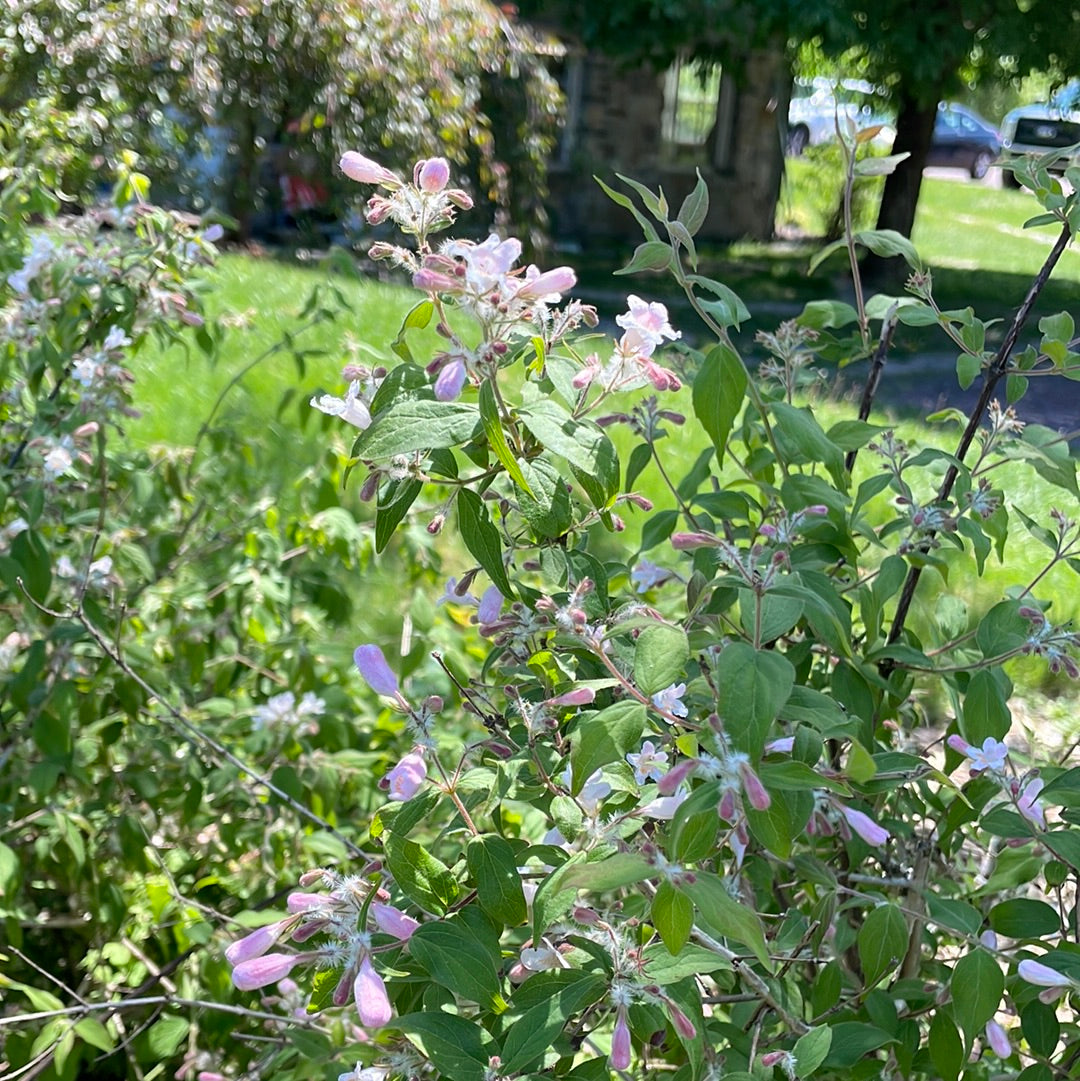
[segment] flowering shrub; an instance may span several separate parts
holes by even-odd
[[[392,345],[396,367],[345,371],[346,393],[311,400],[355,439],[347,474],[374,505],[374,550],[417,521],[431,546],[460,538],[462,562],[435,605],[431,666],[407,646],[400,664],[375,642],[360,643],[352,659],[386,736],[400,733],[381,803],[284,774],[273,796],[335,810],[322,868],[298,862],[317,846],[300,838],[247,849],[253,834],[229,819],[252,812],[214,784],[222,862],[258,864],[266,888],[227,942],[212,932],[206,906],[180,908],[208,990],[155,997],[176,1013],[155,1024],[164,1059],[189,1038],[179,1077],[231,1076],[495,1079],[672,1075],[677,1078],[989,1078],[1007,1070],[1037,1081],[1068,1073],[1080,1033],[1061,1001],[1080,989],[1075,897],[1080,771],[1012,730],[1008,662],[1026,655],[1073,675],[1077,640],[1039,594],[1045,570],[979,613],[947,595],[955,569],[1007,558],[1015,521],[1048,548],[1046,568],[1077,567],[1076,472],[1065,443],[1014,414],[1032,376],[1077,373],[1070,316],[1043,318],[1038,344],[1015,350],[1028,310],[1075,228],[1078,207],[1037,164],[1028,178],[1060,232],[1041,275],[994,351],[973,311],[939,311],[928,272],[904,237],[850,229],[843,242],[855,276],[855,303],[817,303],[761,341],[772,359],[753,373],[728,333],[747,316],[739,297],[701,273],[693,238],[708,205],[703,181],[673,216],[664,196],[627,180],[632,195],[610,193],[636,217],[646,237],[623,272],[664,271],[675,276],[715,343],[699,349],[662,305],[632,294],[604,340],[598,311],[569,299],[574,271],[523,266],[514,239],[437,242],[467,203],[438,158],[420,161],[410,180],[355,152],[341,168],[375,189],[368,212],[399,224],[410,245],[380,243],[371,254],[402,267],[422,294]],[[875,386],[898,326],[938,325],[957,347],[960,382],[983,384],[957,445],[913,447],[870,418]],[[859,416],[827,424],[797,393],[822,357],[870,365]],[[910,261],[910,296],[865,298],[858,278],[857,247]],[[298,732],[326,715],[301,689],[262,706],[261,727]],[[1021,507],[1024,491],[997,484],[1003,461],[1025,464],[1062,492],[1062,508]],[[62,1038],[63,1010],[45,1004],[49,1033],[14,1045],[19,1068]],[[944,732],[923,725],[918,696],[928,687],[946,695],[952,713]],[[202,1020],[169,1044],[159,1026],[199,1008]],[[889,168],[889,159],[861,162],[854,134],[846,142],[849,186],[860,168]],[[98,1001],[73,1004],[84,1042],[112,1038],[84,1025]],[[432,326],[442,346],[418,357],[416,332]],[[115,1000],[110,1026],[145,1002]],[[656,502],[636,489],[650,477]]]
[[[1048,545],[1047,568],[1073,559],[1080,531],[1067,510],[1033,518],[993,484],[1003,460],[1023,460],[1075,500],[1075,470],[1064,445],[1013,413],[1032,374],[1076,372],[1070,317],[1042,319],[1039,346],[1012,352],[1038,282],[995,353],[973,312],[941,312],[914,248],[895,233],[848,232],[857,304],[818,304],[762,341],[772,357],[754,376],[727,334],[746,314],[737,296],[698,273],[693,236],[708,203],[702,182],[673,217],[662,195],[626,181],[642,202],[611,192],[639,220],[646,238],[623,273],[660,269],[674,275],[717,342],[704,350],[683,344],[664,307],[630,295],[617,341],[579,347],[572,332],[599,324],[596,311],[562,297],[575,283],[571,268],[520,267],[516,240],[433,241],[467,204],[437,159],[419,163],[411,183],[356,153],[341,164],[351,178],[376,186],[368,214],[395,220],[414,246],[379,244],[371,255],[403,266],[423,293],[394,346],[403,363],[350,389],[350,401],[312,401],[360,429],[352,452],[385,539],[421,500],[431,534],[453,521],[473,563],[443,599],[467,612],[487,648],[446,671],[451,699],[409,692],[376,644],[360,645],[354,662],[370,688],[403,723],[409,749],[384,779],[390,802],[369,823],[366,868],[303,873],[327,892],[289,898],[289,915],[230,947],[236,987],[267,987],[302,965],[312,972],[309,1017],[355,998],[354,1070],[341,1078],[607,1076],[609,1070],[683,1077],[843,1076],[978,1077],[1010,1069],[1048,1079],[1067,1062],[1078,1033],[1052,1003],[1078,987],[1080,963],[1068,883],[1080,869],[1073,813],[1080,772],[1023,744],[1011,730],[1007,661],[1029,653],[1074,676],[1077,635],[1053,621],[1036,591],[1041,574],[978,615],[957,607],[911,608],[957,562],[1005,558],[1012,519]],[[872,392],[897,325],[939,324],[958,347],[960,381],[984,380],[981,396],[956,450],[910,447],[869,418]],[[860,417],[824,426],[794,392],[819,354],[871,361]],[[658,447],[685,418],[664,400],[685,380],[707,446],[678,480]],[[862,297],[855,246],[909,259],[911,297]],[[1030,177],[1061,232],[1040,283],[1061,254],[1077,218],[1076,201],[1036,168]],[[921,686],[945,686],[954,711],[945,733],[920,727],[915,698]],[[411,353],[408,332],[434,323],[445,347],[421,363]],[[653,468],[669,495],[662,510],[634,491],[637,479]],[[847,142],[848,178],[891,165],[860,160]],[[603,536],[629,535],[629,515],[643,517],[639,538],[621,550]],[[607,429],[628,428],[632,444],[624,460]],[[481,600],[470,591],[479,574],[491,583]],[[644,387],[650,395],[635,404],[620,393]],[[456,708],[476,720],[464,733]]]

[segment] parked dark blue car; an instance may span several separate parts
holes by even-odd
[[[998,157],[1001,149],[1001,138],[998,132],[989,122],[970,109],[958,104],[939,103],[932,141],[927,161],[928,165],[965,169],[974,179],[982,179]]]

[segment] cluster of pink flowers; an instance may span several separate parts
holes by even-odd
[[[305,888],[321,883],[328,893],[295,892],[287,899],[288,917],[255,930],[232,944],[224,954],[232,969],[232,983],[241,991],[260,989],[286,979],[296,966],[312,964],[343,969],[331,998],[335,1006],[342,1006],[354,997],[361,1024],[371,1029],[385,1026],[393,1015],[385,984],[372,963],[373,951],[372,932],[358,922],[362,918],[371,920],[375,928],[400,942],[406,942],[419,925],[416,920],[387,903],[390,895],[364,879],[342,876],[332,871],[316,870],[301,876],[300,885]],[[276,952],[273,948],[286,939],[302,943],[324,934],[330,941],[314,949],[302,952]]]

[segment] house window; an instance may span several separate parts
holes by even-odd
[[[719,64],[710,64],[679,59],[664,75],[664,96],[661,129],[663,143],[670,156],[681,157],[680,151],[684,148],[703,148],[716,124],[721,90],[721,68]]]

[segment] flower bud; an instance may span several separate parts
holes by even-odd
[[[672,534],[670,540],[673,547],[677,550],[690,550],[703,547],[716,547],[717,539],[713,534],[701,532],[680,532]]]
[[[271,953],[252,959],[243,961],[235,966],[232,972],[232,982],[237,989],[244,991],[259,989],[286,977],[297,964],[308,959],[308,955],[298,954]]]
[[[862,812],[851,808],[841,806],[840,810],[851,829],[868,844],[878,846],[884,843],[891,835],[888,830],[874,822],[869,816]]]
[[[348,151],[340,158],[340,167],[343,173],[351,179],[357,182],[393,187],[400,187],[402,182],[395,174],[376,162],[355,151]]]
[[[1020,962],[1017,970],[1020,977],[1027,982],[1037,986],[1060,988],[1067,988],[1073,985],[1072,979],[1064,974],[1037,961],[1026,959]]]
[[[629,1068],[631,1060],[631,1035],[624,1007],[620,1007],[617,1014],[615,1028],[613,1033],[609,1063],[610,1067],[615,1070],[625,1070]]]
[[[377,694],[392,697],[398,693],[398,681],[386,661],[381,649],[375,644],[363,644],[354,651],[354,661],[362,677]]]
[[[448,183],[450,174],[448,162],[443,157],[437,157],[418,162],[414,172],[414,179],[417,186],[423,191],[429,193],[437,193],[442,191]]]
[[[750,804],[755,810],[762,811],[767,810],[771,804],[771,797],[754,770],[746,763],[740,763],[739,772],[744,791]]]
[[[985,1033],[986,1043],[997,1056],[1003,1059],[1010,1057],[1012,1050],[1009,1038],[1005,1030],[997,1021],[989,1020],[985,1027]]]
[[[315,908],[319,908],[327,904],[328,896],[321,894],[302,892],[297,891],[289,894],[287,898],[287,910],[291,913],[305,913]]]
[[[595,699],[595,691],[589,687],[581,687],[564,693],[546,701],[545,705],[554,706],[579,706],[592,703]]]
[[[233,943],[225,950],[225,957],[228,963],[233,966],[264,955],[278,940],[281,936],[287,921],[278,921],[259,928]]]
[[[392,906],[378,903],[373,903],[371,907],[371,913],[378,928],[401,941],[407,941],[420,925],[418,921]]]
[[[380,1028],[387,1024],[392,1016],[392,1010],[383,980],[375,971],[371,964],[369,956],[365,956],[354,984],[354,994],[361,1022],[366,1028]]]

